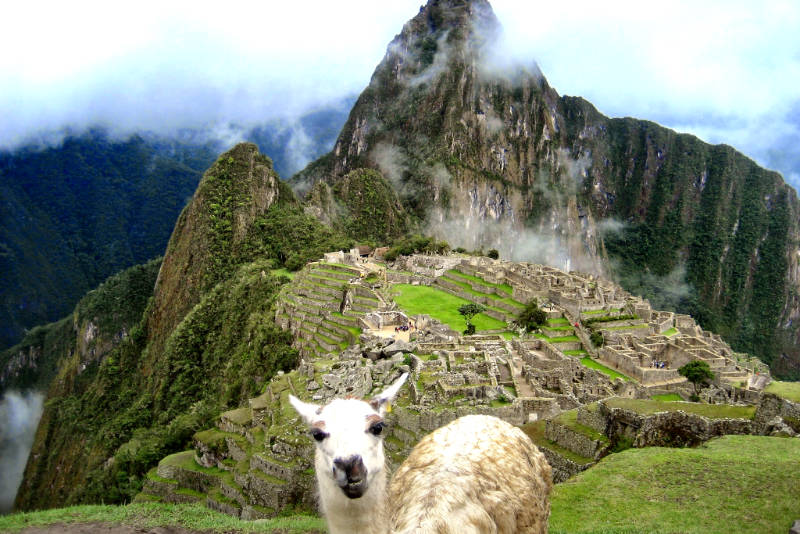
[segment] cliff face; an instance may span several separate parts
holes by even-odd
[[[728,146],[714,146],[643,120],[606,118],[584,99],[558,96],[537,68],[508,63],[495,46],[500,27],[486,0],[431,0],[396,36],[351,113],[332,151],[293,178],[294,187],[302,193],[321,181],[333,187],[356,168],[378,169],[395,189],[407,213],[421,229],[448,240],[452,246],[497,248],[504,256],[613,275],[631,291],[643,293],[658,304],[694,314],[706,328],[722,333],[739,350],[754,352],[772,364],[777,375],[800,376],[799,332],[793,323],[800,310],[797,303],[798,197],[777,173],[765,170]],[[320,211],[317,195],[309,196],[310,209]],[[348,200],[333,196],[347,206]]]

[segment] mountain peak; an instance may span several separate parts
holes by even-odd
[[[493,44],[500,30],[500,24],[487,0],[430,0],[426,5],[421,7],[419,13],[405,24],[400,34],[389,44],[386,60],[396,62],[394,68],[410,75],[419,74],[452,56],[454,52],[463,59],[480,55],[487,44]]]

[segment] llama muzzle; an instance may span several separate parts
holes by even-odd
[[[347,497],[353,499],[361,497],[365,492],[368,486],[367,481],[367,469],[360,455],[354,455],[347,458],[334,460],[333,475],[337,484],[342,490]]]

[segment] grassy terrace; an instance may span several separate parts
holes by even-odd
[[[393,299],[403,311],[411,315],[422,314],[428,314],[458,332],[466,330],[466,324],[463,316],[458,313],[458,308],[469,301],[432,287],[426,286],[417,286],[405,284],[397,284],[393,286],[394,294]],[[493,330],[506,328],[506,323],[483,314],[479,314],[472,319],[477,331]]]
[[[272,275],[277,277],[281,276],[285,276],[292,280],[294,279],[297,273],[293,271],[290,271],[285,268],[280,268],[278,269],[272,269],[270,272]]]
[[[509,297],[502,297],[496,294],[490,293],[483,293],[474,290],[468,282],[459,280],[458,278],[449,275],[450,271],[442,278],[458,286],[467,293],[473,295],[481,297],[486,297],[499,302],[503,302],[521,310],[525,305]]]
[[[580,360],[583,365],[587,367],[601,372],[609,376],[612,380],[616,378],[621,378],[622,380],[629,381],[633,380],[632,378],[606,366],[587,356],[585,356],[586,352],[583,350],[583,355]],[[581,354],[566,354],[572,356],[582,356]],[[567,351],[571,353],[580,351]]]
[[[576,342],[580,342],[580,340],[577,336],[573,335],[568,335],[570,336],[565,336],[549,338],[545,336],[541,336],[541,339],[545,339],[552,343]]]
[[[611,313],[618,313],[622,311],[622,309],[619,308],[615,309],[605,310],[603,309],[587,311],[582,311],[581,314],[586,315],[601,315]]]
[[[677,402],[684,401],[680,395],[673,393],[669,393],[671,394],[654,395],[650,398],[653,400],[663,402]]]
[[[545,421],[542,420],[524,425],[521,428],[531,439],[537,446],[545,447],[576,463],[581,465],[593,462],[593,459],[584,457],[562,447],[556,443],[549,440],[545,437]]]
[[[773,437],[732,435],[716,439],[696,448],[657,448],[631,449],[606,457],[596,466],[553,488],[549,529],[550,534],[580,534],[595,533],[618,534],[660,533],[706,534],[749,533],[786,533],[796,518],[800,518],[800,486],[797,482],[797,467],[800,463],[800,441]]]
[[[669,329],[661,333],[661,334],[665,336],[670,337],[678,333],[678,330],[674,327],[673,327]]]
[[[753,419],[756,410],[756,406],[736,406],[720,404],[715,405],[687,402],[672,402],[666,403],[656,400],[641,400],[616,397],[603,401],[611,408],[619,408],[629,410],[645,415],[668,411],[682,411],[714,419],[726,418],[747,419]]]
[[[573,409],[561,413],[553,420],[591,439],[605,443],[609,442],[608,437],[592,428],[577,422],[577,409]]]
[[[796,402],[800,402],[800,382],[789,382],[773,381],[766,387],[765,391],[774,394],[791,401]]]
[[[484,286],[493,288],[497,288],[511,296],[513,292],[512,287],[508,284],[501,284],[491,283],[473,275],[466,274],[461,272],[453,269],[447,271],[447,275],[452,275]]]
[[[615,331],[620,330],[636,329],[649,328],[649,324],[645,323],[641,324],[637,324],[625,326],[621,326],[603,327],[602,323],[598,323],[597,328],[601,330]]]

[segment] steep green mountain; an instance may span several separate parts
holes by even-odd
[[[753,352],[770,364],[777,375],[800,378],[799,300],[797,296],[800,205],[796,194],[777,173],[765,170],[727,145],[714,146],[643,120],[606,118],[582,98],[557,95],[537,68],[512,64],[495,45],[500,28],[487,0],[430,0],[395,38],[352,110],[332,151],[292,178],[297,191],[307,195],[313,210],[327,215],[334,224],[346,225],[353,199],[335,192],[353,171],[367,167],[381,173],[391,183],[413,224],[458,246],[499,250],[502,256],[615,275],[630,291],[642,292],[657,304],[696,315],[704,327],[720,333],[738,350]],[[321,182],[332,192],[333,201],[318,193]],[[328,204],[340,205],[338,222]]]
[[[29,146],[10,152],[0,152],[0,348],[5,348],[20,340],[26,329],[58,319],[68,314],[82,296],[108,276],[162,254],[179,213],[195,190],[202,174],[226,146],[214,131],[184,130],[172,137],[160,137],[150,134],[133,135],[126,139],[112,138],[102,130],[96,129],[79,134],[70,134],[58,145],[49,147]],[[234,128],[234,134],[257,144],[264,153],[275,154],[275,170],[286,176],[297,171],[309,161],[330,150],[353,100],[349,98],[291,119],[275,119],[248,130]]]
[[[143,290],[154,275],[156,263],[145,266],[135,285],[136,303],[125,310],[123,332],[113,318],[125,289],[97,293],[96,311],[76,314],[102,329],[93,339],[115,339],[85,362],[77,354],[89,323],[59,322],[8,355],[29,354],[36,345],[63,358],[48,389],[48,398],[16,505],[21,510],[85,502],[124,502],[138,493],[148,470],[168,454],[188,449],[194,432],[212,427],[221,412],[246,405],[247,399],[270,397],[269,409],[282,413],[295,376],[337,371],[344,378],[350,367],[325,359],[321,366],[271,378],[298,365],[293,335],[276,325],[276,309],[292,298],[299,310],[319,301],[305,283],[292,295],[278,295],[286,280],[270,273],[279,266],[295,269],[329,251],[350,248],[357,240],[382,242],[412,229],[436,232],[455,246],[498,248],[504,257],[546,255],[584,269],[611,264],[630,286],[657,287],[667,280],[675,281],[674,302],[727,335],[733,345],[752,346],[780,372],[793,373],[793,335],[797,198],[777,174],[764,171],[728,147],[713,147],[646,122],[605,118],[582,99],[558,96],[537,71],[498,69],[486,50],[498,26],[486,1],[431,0],[397,37],[352,112],[331,153],[319,159],[293,179],[295,185],[310,192],[303,205],[253,144],[242,144],[221,155],[205,173],[188,205],[180,213],[150,293]],[[356,335],[352,317],[331,310],[331,318],[316,312],[319,351]],[[334,268],[314,274],[327,297],[342,298],[342,285],[356,274]],[[353,306],[368,308],[381,299],[369,294],[351,295]],[[229,461],[238,453],[241,436],[233,438]],[[249,435],[261,447],[274,446]],[[41,379],[18,375],[30,384]]]
[[[186,145],[176,141],[154,140],[136,136],[117,142],[98,130],[67,137],[60,146],[48,148],[28,148],[0,155],[0,274],[0,347],[6,347],[19,340],[25,329],[65,317],[81,297],[107,277],[123,269],[161,255],[178,214],[194,190],[202,173],[218,151],[214,145]]]
[[[274,302],[276,291],[286,279],[276,279],[269,270],[292,261],[304,263],[324,251],[350,247],[352,243],[305,213],[291,191],[272,169],[271,162],[251,144],[241,144],[226,152],[206,171],[190,204],[182,212],[169,243],[154,286],[149,286],[147,306],[115,347],[84,367],[70,344],[64,348],[67,354],[48,390],[46,405],[15,507],[28,509],[83,502],[119,502],[128,500],[140,490],[144,473],[161,457],[186,447],[193,433],[208,426],[223,409],[235,407],[257,393],[276,372],[296,366],[297,352],[290,347],[291,335],[274,324]],[[96,324],[103,325],[114,309],[115,297],[99,290]]]
[[[0,390],[46,389],[60,367],[69,365],[81,370],[95,366],[138,325],[152,292],[161,263],[160,258],[132,267],[108,279],[81,299],[71,314],[57,322],[35,327],[17,345],[0,352]]]

